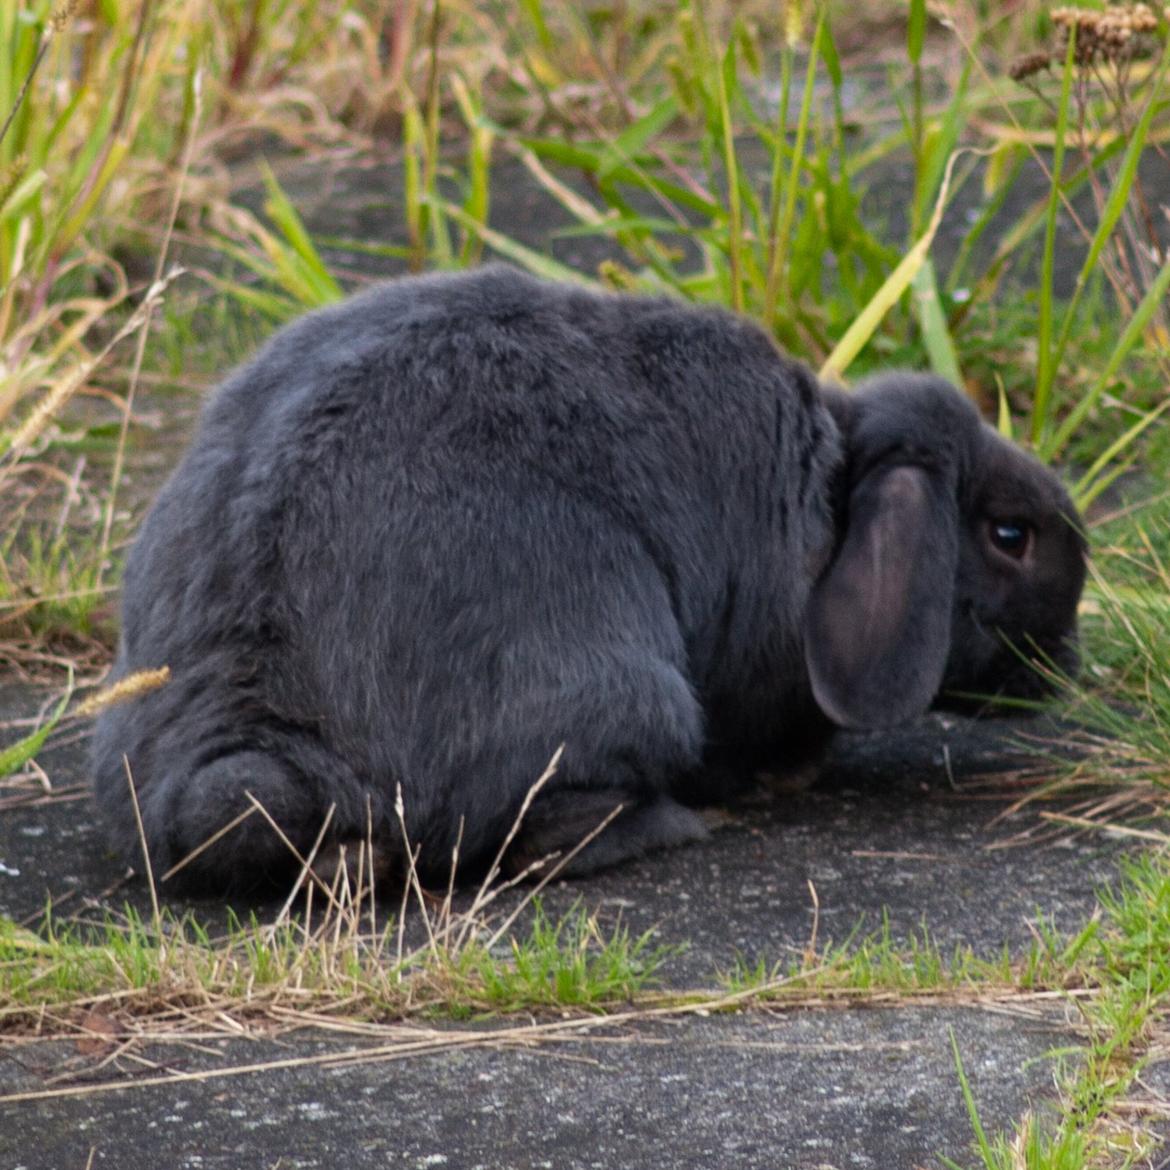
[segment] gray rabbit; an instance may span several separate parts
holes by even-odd
[[[719,800],[732,774],[803,767],[821,758],[836,727],[883,727],[976,695],[1040,696],[1046,688],[1028,655],[1071,669],[1086,550],[1073,507],[1054,475],[992,432],[957,390],[933,377],[894,373],[847,393],[823,388],[754,324],[721,310],[544,283],[501,265],[468,273],[393,281],[288,325],[223,385],[207,407],[196,439],[146,519],[125,568],[122,641],[114,676],[168,664],[173,681],[101,715],[92,746],[96,799],[120,851],[141,858],[126,772],[129,765],[156,874],[180,861],[257,800],[301,852],[308,852],[332,806],[326,850],[373,835],[383,867],[400,872],[405,854],[394,806],[398,786],[423,880],[445,880],[457,840],[463,874],[483,869],[500,847],[528,790],[562,743],[560,767],[535,800],[507,856],[510,867],[575,845],[620,804],[621,812],[572,864],[581,873],[705,834],[695,805]],[[247,890],[287,880],[295,859],[262,815],[250,815],[180,871],[188,887]]]

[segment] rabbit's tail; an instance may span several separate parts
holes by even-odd
[[[168,889],[257,892],[288,885],[318,845],[314,868],[329,877],[337,869],[341,845],[353,844],[347,863],[355,865],[360,842],[377,837],[386,853],[385,813],[367,784],[309,728],[289,724],[264,710],[262,705],[220,685],[177,679],[164,688],[104,714],[94,736],[95,795],[119,849],[140,870],[146,845],[154,878]],[[380,870],[393,868],[393,858],[378,857]]]

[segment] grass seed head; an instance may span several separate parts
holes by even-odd
[[[0,176],[0,207],[7,203],[9,198],[26,173],[27,167],[27,156],[22,153],[13,158],[4,168]]]
[[[74,15],[79,5],[79,0],[66,0],[66,2],[53,11],[50,17],[49,28],[52,34],[56,35],[62,32]]]
[[[170,668],[165,666],[157,669],[138,671],[93,695],[79,706],[75,714],[81,717],[89,717],[109,708],[165,685],[170,679]]]

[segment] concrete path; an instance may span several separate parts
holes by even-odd
[[[0,1045],[0,1096],[67,1087],[74,1096],[0,1103],[0,1166],[37,1170],[110,1167],[575,1167],[883,1168],[939,1167],[944,1156],[973,1167],[972,1137],[950,1047],[953,1032],[987,1129],[1007,1127],[1053,1094],[1052,1051],[1077,1042],[1061,1004],[949,1002],[786,1010],[753,1008],[734,1013],[621,1022],[565,1020],[558,1038],[520,1046],[496,1024],[418,1023],[432,1050],[391,1060],[378,1055],[386,1037],[352,1038],[318,1032],[149,1047],[150,1066],[79,1051],[74,1040]],[[896,938],[925,925],[944,949],[967,943],[983,956],[1026,947],[1037,913],[1072,931],[1092,913],[1095,890],[1114,874],[1118,847],[1099,835],[1061,844],[1007,845],[1010,836],[1040,823],[1032,810],[992,825],[1006,800],[970,775],[1010,761],[1012,736],[1042,730],[1042,723],[982,724],[935,716],[902,733],[844,739],[821,783],[803,794],[760,793],[738,804],[710,841],[583,881],[550,886],[544,905],[555,916],[579,899],[606,922],[619,919],[635,932],[656,926],[660,941],[687,945],[663,974],[670,986],[713,989],[738,957],[779,961],[807,944],[814,923],[810,882],[816,893],[818,940],[823,943],[887,921]],[[53,801],[0,811],[0,913],[26,920],[53,898],[61,912],[93,916],[122,871],[103,849],[86,799]],[[78,743],[45,758],[56,788],[64,793],[83,780],[83,747]],[[105,904],[149,907],[142,884],[120,885]],[[190,905],[213,928],[224,920],[221,905]],[[225,1076],[237,1067],[277,1061],[288,1067]],[[130,1076],[139,1083],[112,1093],[99,1086]],[[168,1076],[197,1072],[207,1078],[165,1082]]]

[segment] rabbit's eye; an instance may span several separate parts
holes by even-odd
[[[1029,548],[1031,536],[1031,527],[1021,521],[1011,520],[1007,521],[991,521],[990,526],[990,538],[994,547],[1002,553],[1014,559],[1022,559]]]

